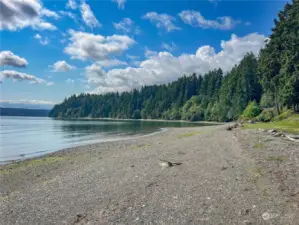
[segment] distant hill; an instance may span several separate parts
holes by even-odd
[[[0,107],[0,116],[20,116],[42,117],[48,117],[50,110],[40,109],[34,109],[16,108],[6,108]]]

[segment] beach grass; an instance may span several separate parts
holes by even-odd
[[[189,132],[178,135],[178,138],[181,138],[193,136],[200,133],[199,131],[194,131],[196,132]]]
[[[275,129],[281,131],[283,131],[294,134],[299,134],[299,114],[295,114],[284,120],[271,122],[263,123],[262,122],[253,124],[245,124],[244,127],[246,129]]]
[[[57,163],[66,160],[67,157],[65,156],[48,156],[40,158],[25,160],[23,161],[10,164],[2,168],[0,168],[0,174],[5,175],[3,174],[8,174],[14,172],[16,172],[24,170],[28,168],[32,168],[37,167],[43,165],[47,165]]]

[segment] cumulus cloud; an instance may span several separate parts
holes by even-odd
[[[131,33],[140,34],[141,32],[140,28],[137,25],[136,27],[134,21],[133,21],[129,18],[124,18],[118,23],[113,23],[114,28],[119,31],[125,33]]]
[[[68,0],[66,7],[74,10],[77,9],[77,5],[76,0]]]
[[[112,2],[116,2],[118,4],[118,8],[120,9],[124,9],[125,8],[125,4],[127,0],[112,0]]]
[[[70,37],[70,42],[64,50],[65,54],[66,53],[72,56],[70,58],[83,60],[92,59],[96,61],[107,60],[110,56],[117,55],[121,53],[126,50],[136,42],[129,37],[125,35],[114,35],[105,37],[101,35],[97,35],[90,33],[83,32],[71,30],[69,31]]]
[[[171,82],[186,74],[186,75],[194,73],[203,74],[214,69],[220,68],[225,72],[229,72],[234,65],[239,63],[245,54],[250,51],[254,53],[257,56],[260,50],[264,45],[265,36],[256,33],[252,33],[243,37],[237,37],[236,35],[232,35],[230,39],[226,41],[221,41],[221,51],[216,52],[214,48],[210,46],[203,46],[198,48],[195,54],[183,54],[177,57],[168,52],[160,52],[156,54],[149,55],[147,59],[141,62],[138,68],[129,67],[122,69],[114,69],[107,71],[103,70],[101,67],[94,64],[86,69],[86,75],[88,82],[93,84],[98,87],[93,91],[99,93],[113,91],[122,91],[129,90],[133,88],[139,88],[144,85],[159,84],[163,84]]]
[[[182,29],[178,27],[173,23],[177,20],[175,18],[167,14],[159,14],[155,12],[148,12],[141,18],[143,19],[150,20],[157,28],[161,28],[164,29],[168,32],[170,32],[175,30],[179,30]]]
[[[18,67],[23,67],[23,68],[27,66],[28,65],[28,61],[27,63],[26,59],[20,57],[14,54],[13,52],[9,51],[1,51],[0,54],[0,66],[5,66],[5,65],[9,66]]]
[[[228,30],[234,28],[238,23],[242,22],[238,20],[234,20],[233,18],[227,16],[219,17],[214,20],[208,20],[203,17],[200,12],[191,10],[185,10],[178,14],[183,21],[183,22],[190,25],[194,27],[200,27],[206,29],[210,28],[224,30]]]
[[[0,79],[2,83],[3,79],[12,79],[16,81],[28,81],[32,84],[44,84],[48,86],[50,86],[54,84],[53,82],[48,82],[43,79],[37,77],[29,74],[23,73],[17,71],[11,70],[5,70],[0,72]]]
[[[86,25],[91,28],[100,27],[102,26],[96,18],[89,5],[87,4],[83,1],[80,7],[81,11],[82,18]]]
[[[9,30],[13,31],[25,28],[26,27],[31,27],[37,30],[56,30],[57,28],[52,24],[43,20],[43,17],[54,17],[58,16],[56,13],[44,8],[39,0],[0,0],[0,30]]]
[[[75,69],[75,67],[69,64],[64,61],[58,61],[55,63],[51,66],[49,66],[53,68],[53,72],[67,72],[73,69]]]
[[[91,65],[86,67],[85,69],[86,73],[87,82],[91,84],[100,84],[105,79],[101,79],[105,76],[106,72],[102,69],[102,67],[94,63],[94,64]]]
[[[162,48],[170,52],[175,51],[177,48],[176,44],[173,42],[169,43],[171,44],[163,43],[162,44]]]
[[[39,40],[39,43],[42,45],[48,45],[50,41],[49,41],[48,37],[43,37],[39,34],[36,34],[34,37],[34,39]]]

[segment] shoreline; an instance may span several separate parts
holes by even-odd
[[[299,158],[298,145],[257,131],[236,128],[232,131],[226,131],[226,125],[213,126],[170,128],[164,133],[134,139],[94,144],[66,149],[44,156],[0,167],[0,220],[5,224],[138,224],[203,224],[263,224],[268,223],[297,225],[299,209],[295,207],[297,197],[294,195],[299,185],[298,173],[299,167],[296,163]],[[161,160],[179,164],[169,167],[161,166]],[[285,174],[284,181],[280,174]]]
[[[0,169],[1,171],[2,167],[8,166],[12,164],[20,164],[20,163],[36,159],[41,159],[48,156],[53,155],[56,153],[58,154],[59,152],[70,151],[75,148],[86,148],[91,146],[96,145],[103,143],[116,142],[136,139],[150,136],[160,134],[158,133],[168,132],[166,131],[170,128],[160,128],[160,130],[158,131],[154,131],[154,132],[142,135],[137,135],[129,136],[125,138],[121,138],[116,140],[109,140],[105,141],[93,142],[89,144],[84,144],[76,146],[69,147],[67,148],[63,148],[52,152],[48,152],[51,150],[44,151],[40,152],[42,151],[35,152],[28,154],[23,154],[26,155],[32,155],[45,152],[44,153],[46,154],[43,154],[31,157],[24,157],[23,159],[11,160],[3,160],[5,161],[0,160]],[[21,157],[23,156],[19,155],[17,155]]]
[[[137,119],[113,118],[107,117],[99,118],[101,117],[94,118],[88,117],[70,118],[64,118],[52,117],[48,117],[48,118],[60,120],[106,120],[125,121],[136,121],[155,122],[167,122],[186,123],[194,123],[209,124],[213,124],[217,125],[226,124],[227,122],[208,121],[197,121],[179,120],[174,120],[156,119]]]

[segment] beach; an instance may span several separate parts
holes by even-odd
[[[273,137],[255,130],[235,129],[231,131],[226,130],[227,125],[213,126],[177,128],[170,128],[164,132],[129,140],[107,142],[66,149],[52,154],[0,167],[0,224],[6,225],[15,224],[179,224],[247,224],[280,224],[299,225],[299,145],[279,137]],[[171,166],[162,165],[163,160],[171,162]]]

